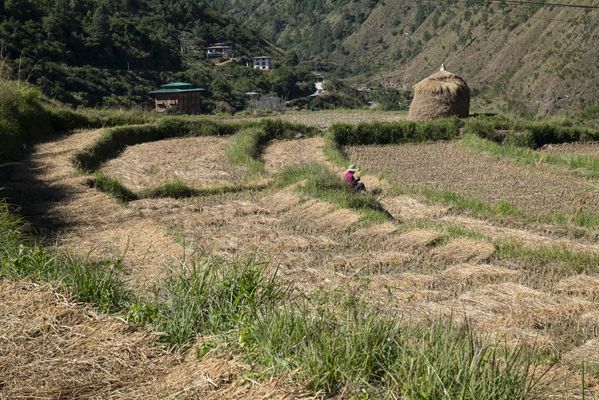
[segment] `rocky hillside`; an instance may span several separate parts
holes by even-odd
[[[406,0],[356,0],[300,2],[296,0],[269,2],[265,0],[213,0],[214,4],[262,33],[282,47],[295,50],[300,56],[312,59],[318,66],[327,66],[357,85],[380,83],[387,86],[409,87],[435,70],[444,62],[450,70],[463,76],[473,88],[475,111],[514,111],[542,115],[581,109],[598,101],[599,87],[599,9],[536,5],[511,1],[467,0],[423,3]],[[599,2],[588,0],[568,0],[568,4],[582,4],[599,6]]]

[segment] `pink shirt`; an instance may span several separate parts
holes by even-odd
[[[344,181],[351,187],[353,187],[353,184],[355,180],[354,175],[354,173],[350,171],[347,171],[344,176]]]

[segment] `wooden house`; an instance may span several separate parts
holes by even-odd
[[[195,87],[190,83],[182,82],[168,83],[170,84],[161,85],[159,89],[149,92],[154,99],[155,103],[155,108],[157,112],[165,112],[170,109],[176,111],[187,114],[200,114],[202,111],[202,94],[206,90],[201,88]]]

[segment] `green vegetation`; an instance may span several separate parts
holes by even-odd
[[[131,295],[118,275],[120,262],[110,263],[94,263],[89,261],[58,255],[37,244],[28,243],[22,231],[22,223],[10,214],[5,204],[0,203],[0,278],[20,279],[25,278],[38,282],[57,282],[60,288],[72,295],[76,300],[91,303],[103,312],[116,312],[125,310],[131,299]]]
[[[206,186],[197,188],[191,187],[179,180],[175,180],[156,187],[147,188],[140,191],[137,195],[140,198],[182,198],[204,196],[219,195],[227,193],[232,193],[248,191],[257,191],[265,189],[269,187],[269,182],[241,184]]]
[[[535,165],[542,163],[564,166],[590,177],[595,177],[599,176],[599,158],[587,156],[571,154],[551,154],[538,152],[525,147],[521,147],[507,143],[502,145],[479,137],[471,134],[467,134],[462,138],[461,142],[466,148],[481,152],[484,152],[498,158],[505,158],[513,160],[526,165]]]
[[[463,133],[477,135],[489,140],[537,149],[547,144],[554,144],[584,141],[599,140],[599,129],[582,126],[577,126],[568,118],[560,118],[539,122],[503,115],[492,117],[475,117],[464,120]],[[499,135],[496,130],[500,130],[504,133]]]
[[[264,171],[264,165],[259,159],[259,144],[262,131],[258,128],[250,128],[241,130],[233,136],[231,143],[227,149],[227,157],[230,163],[234,165],[242,165],[247,168],[251,175],[261,175]]]
[[[496,250],[495,256],[501,259],[519,259],[524,260],[526,264],[545,267],[553,263],[559,263],[563,264],[565,268],[578,273],[590,273],[595,272],[599,263],[599,255],[589,252],[571,250],[565,246],[556,245],[533,247],[522,245],[512,240],[498,240],[494,242]]]
[[[296,190],[311,197],[334,204],[340,208],[347,208],[356,210],[360,212],[364,222],[378,222],[391,219],[391,217],[374,194],[367,192],[361,192],[355,193],[349,190],[341,178],[332,173],[329,169],[321,165],[300,165],[286,168],[274,179],[279,186],[287,186],[293,184],[297,184]]]
[[[530,356],[521,348],[501,350],[502,345],[491,346],[473,336],[468,326],[454,327],[445,323],[438,323],[426,328],[413,328],[397,319],[383,316],[374,310],[364,309],[351,302],[338,312],[321,309],[311,310],[300,307],[287,307],[260,317],[246,339],[250,350],[250,359],[274,371],[298,371],[300,377],[308,381],[311,388],[333,395],[343,391],[369,398],[384,398],[388,396],[425,399],[436,398],[491,399],[511,398],[518,399],[528,398],[535,383],[529,376],[532,369]]]
[[[99,172],[97,172],[89,181],[90,186],[108,194],[113,197],[120,201],[125,203],[131,201],[136,200],[140,197],[116,179]]]
[[[517,206],[506,201],[500,201],[494,206],[477,199],[472,198],[449,190],[445,190],[428,187],[419,190],[415,190],[415,192],[422,195],[430,201],[443,204],[449,206],[459,212],[470,212],[476,215],[487,215],[504,217],[505,216],[522,216],[522,212]]]
[[[164,288],[164,297],[156,306],[157,314],[153,322],[157,330],[162,333],[162,340],[175,347],[188,346],[197,335],[213,335],[225,333],[251,325],[260,314],[268,312],[287,298],[289,289],[277,282],[276,273],[268,275],[265,264],[261,264],[252,259],[245,261],[226,262],[215,258],[210,258],[203,262],[192,261],[189,265],[184,264],[171,271]]]
[[[210,90],[215,101],[231,102],[231,97],[242,103],[244,83],[205,61],[204,48],[216,42],[224,42],[234,46],[236,55],[249,57],[265,53],[278,55],[279,51],[255,33],[226,17],[202,2],[173,1],[166,4],[159,1],[133,2],[86,0],[76,2],[64,1],[48,3],[31,0],[3,2],[0,6],[0,35],[8,66],[15,78],[27,77],[48,96],[74,106],[118,106],[147,105],[148,99],[147,92],[165,81],[189,80]],[[251,69],[244,66],[247,75],[253,74],[260,84],[271,79],[262,73],[263,79]],[[273,83],[266,86],[274,90],[278,80],[273,78]],[[252,91],[264,86],[252,86]]]
[[[353,145],[370,145],[375,144],[380,145],[421,142],[439,140],[450,140],[456,138],[459,133],[459,119],[447,119],[429,122],[423,122],[403,121],[383,123],[379,122],[363,123],[356,125],[339,124],[333,125],[330,129],[330,133],[334,141],[338,146]]]

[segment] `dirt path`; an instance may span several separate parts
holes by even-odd
[[[71,158],[76,152],[95,141],[100,135],[100,130],[91,130],[65,136],[55,141],[37,145],[29,156],[20,170],[12,174],[12,184],[18,191],[25,216],[52,239],[56,241],[59,248],[77,255],[89,255],[93,258],[122,258],[125,265],[130,267],[132,285],[146,287],[160,280],[165,271],[164,264],[182,254],[182,247],[171,239],[162,227],[140,216],[134,209],[122,205],[107,195],[89,187],[87,183],[87,177],[77,173],[71,162]]]

